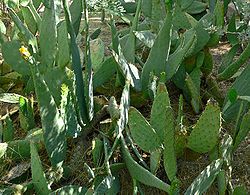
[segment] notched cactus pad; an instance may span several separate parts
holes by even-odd
[[[221,124],[221,115],[220,110],[218,105],[209,101],[198,122],[192,131],[189,137],[188,138],[188,144],[187,146],[191,149],[197,152],[204,153],[208,152],[213,149],[217,142],[218,141]]]

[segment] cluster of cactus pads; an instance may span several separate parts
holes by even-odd
[[[219,136],[221,125],[221,115],[219,106],[211,101],[208,102],[206,107],[197,123],[193,128],[189,136],[185,131],[184,128],[178,128],[178,120],[176,120],[170,104],[169,96],[166,87],[164,83],[159,83],[157,90],[156,96],[154,100],[151,113],[150,122],[147,121],[138,110],[132,107],[129,110],[129,120],[128,122],[131,134],[134,140],[141,149],[152,154],[150,162],[152,162],[151,166],[151,171],[155,172],[160,161],[160,153],[163,153],[164,167],[170,181],[173,181],[176,175],[177,169],[177,165],[176,161],[177,155],[183,153],[180,151],[187,147],[195,152],[206,153],[212,150],[216,146]]]

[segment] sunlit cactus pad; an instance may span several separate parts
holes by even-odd
[[[192,131],[189,137],[188,138],[188,144],[187,146],[191,149],[197,152],[204,153],[209,152],[216,144],[218,140],[221,126],[221,115],[220,110],[218,105],[209,101],[197,124]]]

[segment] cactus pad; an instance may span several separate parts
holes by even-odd
[[[165,113],[166,113],[166,109],[167,105],[169,108],[170,104],[170,101],[168,93],[166,87],[164,83],[159,83],[156,96],[154,100],[152,108],[151,113],[150,123],[155,130],[161,141],[163,141],[166,128],[171,122],[170,120],[174,117],[167,117]]]
[[[206,108],[203,112],[197,124],[192,131],[189,137],[188,138],[188,142],[187,146],[191,149],[197,152],[204,153],[208,152],[213,149],[217,142],[218,141],[221,124],[221,115],[220,111],[219,106],[209,101]]]
[[[51,191],[47,181],[45,175],[43,171],[42,163],[41,162],[37,151],[35,146],[31,140],[30,145],[31,159],[31,163],[32,181],[34,182],[34,186],[36,190],[37,193],[42,195],[49,194]]]
[[[134,108],[130,108],[129,111],[129,117],[128,124],[129,122],[130,131],[134,140],[138,145],[139,147],[145,151],[150,152],[155,151],[156,149],[160,147],[160,140],[155,131],[147,121],[141,114],[141,113]]]

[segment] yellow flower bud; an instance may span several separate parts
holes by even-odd
[[[23,46],[19,49],[19,50],[23,57],[25,58],[29,58],[31,56],[27,48]]]

